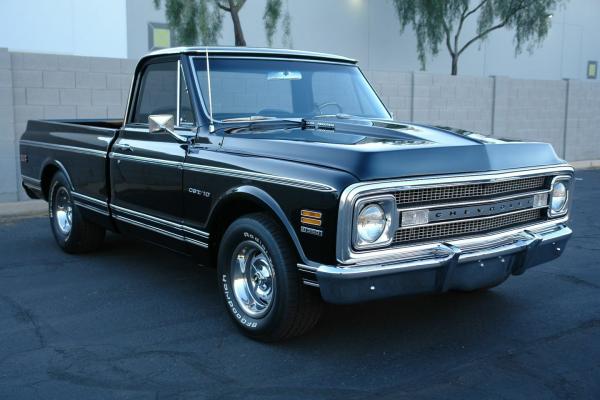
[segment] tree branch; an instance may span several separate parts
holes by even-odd
[[[220,3],[221,2],[217,0],[216,3],[219,8],[227,12],[231,12],[231,8],[227,7]]]
[[[466,43],[457,54],[459,55],[469,46],[476,41],[482,39],[488,34],[493,31],[501,28],[505,26],[512,17],[518,12],[523,9],[527,7],[528,3],[525,1],[520,1],[521,6],[515,8],[513,12],[509,13],[501,22],[483,31],[473,38]]]
[[[489,1],[490,0],[482,0],[476,7],[467,13],[464,17],[465,19],[469,17],[471,15],[479,10],[483,5]]]
[[[467,42],[461,49],[458,53],[459,56],[468,46],[469,46],[476,41],[484,37],[488,34],[494,30],[499,29],[505,26],[507,22],[507,20],[503,20],[502,22],[485,30],[472,39]]]
[[[445,20],[443,22],[443,27],[445,32],[446,40],[446,45],[450,54],[450,55],[454,57],[454,51],[452,48],[450,40],[450,35],[451,35],[449,27]]]

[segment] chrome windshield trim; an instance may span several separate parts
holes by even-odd
[[[186,170],[228,176],[237,178],[248,179],[288,186],[326,192],[334,192],[336,189],[328,185],[320,183],[291,178],[287,178],[268,174],[253,172],[237,170],[225,168],[184,163],[183,169]]]
[[[382,258],[387,259],[402,256],[422,246],[431,247],[431,243],[423,245],[408,245],[391,248],[387,247],[358,252],[353,250],[351,244],[351,237],[353,214],[353,205],[359,197],[405,189],[459,185],[496,182],[506,180],[559,173],[573,174],[574,170],[568,163],[553,166],[534,168],[527,168],[499,171],[464,174],[414,178],[369,182],[361,182],[350,185],[341,193],[338,215],[338,221],[336,239],[336,260],[343,264],[353,264],[376,258]],[[564,222],[568,219],[568,214],[565,218],[548,221],[549,225]],[[486,234],[479,234],[483,238]]]
[[[83,154],[87,154],[101,157],[106,158],[108,152],[100,150],[85,148],[76,146],[56,144],[43,142],[28,140],[21,140],[20,143],[22,145],[26,145],[31,146],[51,149],[55,150],[59,150],[75,152]]]
[[[183,162],[177,161],[150,158],[146,157],[132,155],[112,152],[109,154],[109,158],[142,162],[143,163],[159,165],[176,168],[182,168]]]

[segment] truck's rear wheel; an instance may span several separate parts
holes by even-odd
[[[76,205],[74,204],[68,182],[63,173],[59,171],[54,176],[50,185],[48,200],[50,221],[52,230],[57,243],[63,250],[69,253],[78,253],[90,251],[97,248],[102,244],[105,234],[105,229],[85,219]]]
[[[236,324],[247,336],[264,341],[276,341],[300,335],[307,331],[317,323],[321,313],[322,303],[318,292],[303,285],[300,279],[293,250],[285,233],[273,219],[264,214],[253,214],[238,219],[228,227],[221,241],[218,258],[218,270],[219,286],[229,313]]]

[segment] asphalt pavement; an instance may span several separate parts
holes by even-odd
[[[243,337],[229,320],[218,294],[214,270],[196,266],[194,260],[155,246],[110,234],[101,252],[74,256],[63,253],[56,247],[46,218],[5,219],[0,221],[0,399],[405,399],[445,398],[504,399],[600,399],[600,170],[579,172],[571,227],[576,231],[562,258],[527,272],[488,292],[409,297],[353,306],[328,306],[320,324],[306,336],[278,344],[261,344]]]

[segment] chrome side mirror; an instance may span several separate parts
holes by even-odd
[[[176,133],[174,129],[174,116],[169,114],[160,114],[158,115],[151,115],[148,117],[149,133],[152,134],[163,133],[163,132],[167,133],[173,137],[177,140],[181,142],[187,142],[187,138]]]

